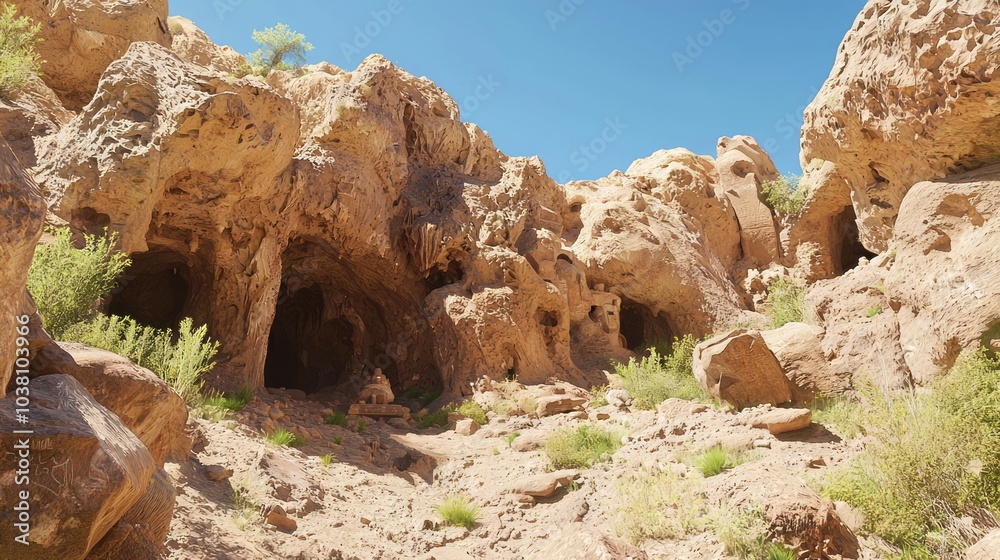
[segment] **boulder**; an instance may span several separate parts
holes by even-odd
[[[778,408],[759,407],[741,411],[738,416],[739,420],[742,424],[754,427],[767,429],[772,435],[776,435],[806,428],[811,424],[811,409]]]
[[[26,560],[59,558],[69,560],[82,559],[149,490],[156,467],[152,457],[138,438],[123,425],[116,416],[98,403],[77,380],[67,375],[50,375],[32,379],[27,425],[17,422],[13,395],[8,396],[0,410],[0,426],[5,449],[12,450],[26,439],[30,449],[27,460],[31,483],[29,488],[18,485],[14,476],[0,478],[0,495],[4,503],[0,516],[0,537],[6,546],[18,546],[18,557]],[[22,490],[29,490],[30,523],[29,546],[13,545],[18,532],[15,528],[14,498]],[[10,453],[0,456],[0,472],[14,473],[19,467],[18,457]],[[29,426],[33,433],[27,436],[12,433]]]
[[[161,468],[155,471],[145,493],[121,518],[90,553],[85,560],[158,560],[163,557],[165,550],[163,543],[167,536],[177,496],[166,472]]]
[[[230,47],[217,45],[213,43],[206,33],[199,28],[189,19],[178,16],[170,16],[167,21],[171,34],[170,50],[185,62],[199,65],[225,75],[229,75],[247,62],[243,56]]]
[[[766,181],[778,179],[779,175],[771,159],[752,137],[738,136],[734,138],[723,137],[718,141],[716,165],[719,175],[719,186],[731,203],[738,221],[743,255],[747,265],[755,268],[764,267],[781,261],[781,248],[779,243],[778,226],[773,211],[761,201],[762,184]]]
[[[627,390],[621,389],[610,389],[606,391],[605,396],[608,404],[618,408],[625,408],[631,405],[633,401],[633,398]]]
[[[835,505],[824,499],[808,486],[786,471],[756,463],[747,463],[732,470],[720,483],[719,490],[730,508],[743,509],[763,508],[764,517],[773,533],[783,542],[811,558],[827,558],[834,554],[849,558],[859,558],[859,545],[857,537],[842,521],[836,512]]]
[[[569,395],[551,395],[538,398],[535,412],[541,417],[549,416],[568,412],[581,409],[587,402],[586,398]]]
[[[455,426],[454,431],[459,434],[465,436],[470,436],[476,433],[480,429],[480,425],[474,420],[466,418],[458,421]]]
[[[19,340],[17,335],[24,336],[28,334],[26,323],[35,310],[24,288],[36,244],[41,237],[45,211],[45,204],[33,179],[22,167],[4,139],[0,136],[0,259],[3,263],[0,273],[0,286],[5,287],[0,294],[0,332],[11,333],[0,340],[0,395],[4,395],[17,358],[26,358],[28,339]],[[16,368],[25,371],[25,366]]]
[[[738,329],[701,342],[695,349],[693,366],[695,378],[714,397],[738,408],[767,404],[775,405],[793,401],[791,382],[785,377],[782,367],[758,331]]]
[[[520,477],[509,487],[510,491],[516,494],[521,494],[536,497],[550,497],[561,486],[566,486],[579,476],[579,472],[575,470],[562,470],[535,475]]]
[[[977,543],[968,548],[965,555],[965,560],[1000,560],[1000,529],[996,529],[987,535]]]
[[[64,373],[76,378],[100,404],[117,415],[123,424],[142,441],[160,467],[167,458],[178,460],[186,458],[191,444],[184,431],[188,415],[187,405],[163,380],[148,370],[138,366],[125,358],[104,350],[90,348],[80,344],[51,342],[39,349],[32,366],[32,375]]]
[[[26,85],[4,99],[0,99],[0,136],[8,142],[12,151],[21,165],[29,169],[37,165],[37,157],[42,145],[72,119],[74,115],[65,109],[56,95],[38,76],[32,76]]]
[[[843,393],[851,388],[851,372],[837,371],[831,367],[823,351],[824,328],[818,326],[801,323],[789,323],[778,329],[762,331],[761,335],[767,346],[777,359],[791,384],[794,401],[798,403],[809,403],[817,396],[835,396]]]
[[[270,507],[266,513],[265,518],[266,523],[275,527],[284,532],[292,533],[297,529],[297,522],[288,516],[284,509],[279,504],[275,504]]]

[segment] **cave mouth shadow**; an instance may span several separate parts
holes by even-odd
[[[274,318],[270,331],[264,369],[265,387],[271,387],[300,390],[308,394],[317,392],[326,387],[335,386],[344,381],[344,374],[354,355],[354,326],[344,318],[326,318],[326,303],[322,287],[316,283],[292,292],[284,282],[280,290]]]
[[[624,346],[636,353],[643,353],[648,347],[664,343],[671,344],[674,338],[674,330],[671,326],[668,318],[662,313],[656,314],[648,307],[623,297],[621,301],[619,334],[624,338]]]
[[[857,216],[852,205],[848,205],[835,219],[835,225],[834,248],[835,252],[834,259],[838,275],[843,274],[857,267],[862,258],[871,259],[878,255],[866,249],[860,239],[860,234],[857,222]]]
[[[176,329],[191,301],[193,279],[191,267],[186,263],[182,255],[168,250],[153,250],[149,252],[136,254],[131,257],[131,264],[119,279],[119,287],[109,296],[107,308],[109,314],[130,317],[142,325],[164,329]]]

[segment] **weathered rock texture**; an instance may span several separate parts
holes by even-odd
[[[695,377],[711,396],[740,408],[762,404],[776,405],[793,401],[793,385],[785,375],[781,365],[759,332],[739,329],[711,338],[695,347],[693,368]]]
[[[42,41],[37,49],[44,62],[41,68],[43,80],[54,90],[67,108],[76,111],[90,101],[97,87],[98,81],[110,63],[123,55],[131,43],[139,41],[152,41],[169,47],[170,37],[167,22],[167,0],[63,0],[56,2],[45,0],[12,0],[21,15],[27,16],[40,23]]]
[[[37,242],[41,238],[45,211],[45,204],[33,179],[25,172],[4,139],[0,136],[0,262],[4,263],[0,271],[0,286],[5,287],[0,294],[0,332],[7,333],[0,341],[0,395],[4,394],[11,375],[14,371],[16,358],[26,358],[27,339],[19,346],[18,335],[29,334],[18,329],[26,326],[18,318],[34,313],[34,306],[30,303],[25,286],[28,272]]]
[[[83,559],[111,528],[145,493],[156,467],[151,456],[139,440],[121,424],[117,417],[95,401],[78,381],[67,375],[50,375],[34,379],[31,384],[31,405],[28,415],[33,433],[29,436],[16,435],[12,431],[25,428],[16,419],[13,395],[9,395],[0,410],[5,449],[14,450],[19,438],[29,440],[30,495],[29,499],[31,527],[28,546],[8,544],[4,547],[17,547],[17,559]],[[0,480],[2,506],[0,535],[5,543],[14,543],[16,512],[12,509],[21,487],[14,476],[19,458],[13,453],[5,453],[0,458],[0,472],[8,474]]]
[[[841,272],[836,252],[844,245],[838,239],[854,228],[850,223],[855,213],[861,241],[868,250],[880,253],[888,247],[904,197],[914,184],[995,162],[998,143],[992,132],[1000,122],[1000,105],[995,100],[1000,91],[1000,83],[992,78],[1000,62],[995,55],[1000,45],[996,22],[1000,7],[990,0],[973,0],[959,3],[940,0],[905,2],[870,0],[843,41],[832,73],[805,114],[801,159],[807,174],[803,183],[814,189],[812,200],[788,238],[793,249],[803,242],[814,242],[823,256],[816,275],[827,276]]]

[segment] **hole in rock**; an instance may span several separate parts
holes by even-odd
[[[447,270],[435,268],[429,272],[427,280],[430,290],[434,290],[457,282],[461,282],[464,278],[464,271],[460,262],[456,260],[449,261]]]
[[[278,302],[268,341],[268,350],[265,362],[265,385],[271,387],[282,387],[311,393],[343,381],[342,376],[353,355],[354,326],[343,318],[324,319],[326,304],[321,286],[314,284],[291,293],[287,284],[282,283]]]
[[[872,258],[877,256],[865,248],[861,241],[856,219],[856,214],[851,204],[837,217],[835,225],[836,229],[835,240],[839,240],[834,244],[834,261],[838,268],[837,273],[842,274],[856,267],[862,258]]]
[[[649,346],[659,343],[670,344],[675,336],[667,319],[662,313],[654,315],[652,311],[647,307],[622,297],[620,316],[620,333],[625,339],[626,347],[635,352],[642,352]]]
[[[115,315],[129,316],[142,324],[158,328],[175,328],[185,315],[185,307],[188,303],[191,292],[191,269],[180,255],[171,251],[153,250],[146,253],[139,253],[132,256],[132,263],[119,280],[119,286],[111,296],[108,305],[108,312]]]

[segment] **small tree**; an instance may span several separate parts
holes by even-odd
[[[32,75],[37,75],[42,61],[36,51],[36,45],[43,40],[38,37],[42,25],[33,22],[30,18],[17,16],[16,8],[10,4],[4,3],[0,9],[0,98],[6,98],[26,84]]]
[[[236,72],[243,75],[251,73],[265,77],[272,70],[282,70],[289,71],[297,69],[306,62],[306,53],[313,50],[314,46],[305,40],[305,35],[294,31],[285,24],[279,23],[274,27],[253,31],[253,40],[262,47],[248,56],[248,64]]]

